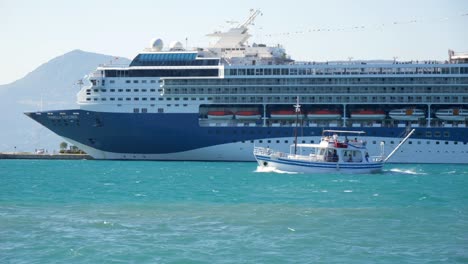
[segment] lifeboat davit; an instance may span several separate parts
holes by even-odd
[[[338,110],[329,110],[326,109],[322,110],[316,110],[308,112],[307,117],[310,119],[340,119],[341,117],[341,112]]]
[[[371,120],[381,120],[385,118],[386,117],[386,113],[382,110],[357,110],[351,112],[351,117],[352,119]]]
[[[232,119],[233,117],[233,113],[230,111],[208,111],[207,115],[208,119],[221,119],[225,120],[226,119]]]
[[[270,115],[272,119],[295,119],[297,116],[299,119],[303,118],[303,116],[302,112],[299,112],[298,116],[297,113],[293,110],[277,110],[271,112]]]
[[[235,118],[239,120],[256,120],[261,118],[261,115],[259,111],[237,111],[235,114]]]
[[[436,111],[436,117],[443,120],[452,121],[464,121],[468,119],[468,109],[462,109],[455,108],[451,109],[440,109]]]
[[[389,112],[389,116],[393,119],[397,120],[410,121],[415,121],[419,119],[425,118],[425,114],[423,110],[415,108],[410,108],[406,109],[396,109],[392,110]]]

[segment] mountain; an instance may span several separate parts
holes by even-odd
[[[76,50],[61,55],[43,64],[23,78],[12,83],[0,86],[0,152],[7,152],[16,150],[21,151],[31,151],[35,149],[44,148],[50,151],[57,150],[62,139],[23,114],[25,112],[42,110],[54,110],[72,108],[78,108],[76,101],[76,95],[80,88],[77,82],[93,71],[101,64],[115,63],[128,65],[131,60],[112,56]]]

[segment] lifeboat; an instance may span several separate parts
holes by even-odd
[[[341,112],[338,110],[329,110],[326,109],[322,110],[316,110],[308,112],[307,117],[310,119],[340,119],[341,117]]]
[[[256,120],[261,118],[261,115],[259,111],[237,111],[235,114],[235,118],[239,120]]]
[[[396,109],[392,110],[389,112],[389,116],[393,119],[397,120],[410,121],[415,121],[422,118],[425,118],[425,114],[423,110],[415,108],[409,108],[405,109]]]
[[[381,120],[385,118],[386,117],[386,113],[382,110],[357,110],[351,112],[351,117],[352,119],[371,120]]]
[[[440,109],[436,111],[436,117],[443,120],[452,121],[464,121],[468,119],[468,109],[462,109],[455,108],[451,109]]]
[[[293,110],[277,110],[271,112],[270,115],[272,119],[295,119],[297,116],[296,112]],[[303,115],[301,111],[298,116],[299,119],[303,118]]]
[[[232,119],[233,117],[233,113],[230,111],[208,111],[207,115],[208,119],[221,119],[223,120],[228,119]]]

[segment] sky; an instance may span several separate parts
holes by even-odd
[[[250,9],[260,9],[262,13],[252,26],[250,43],[281,44],[293,59],[315,61],[383,59],[414,60],[447,60],[447,49],[468,53],[468,0],[462,0],[325,0],[283,1],[271,0],[238,0],[234,1],[204,0],[191,1],[127,0],[83,0],[77,1],[55,0],[0,0],[0,84],[6,84],[21,78],[42,64],[55,57],[75,49],[124,57],[132,59],[139,51],[148,46],[151,39],[157,37],[163,39],[166,45],[175,40],[185,43],[185,38],[189,47],[206,46],[209,42],[208,34],[216,30],[226,29],[229,25],[226,21],[243,21],[248,17]]]

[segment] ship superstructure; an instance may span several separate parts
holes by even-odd
[[[382,141],[392,148],[397,145],[406,131],[416,127],[416,132],[391,162],[456,163],[467,163],[468,159],[468,53],[456,53],[450,50],[448,61],[356,61],[330,62],[300,62],[292,60],[283,47],[260,44],[248,45],[248,28],[261,12],[255,10],[245,22],[225,32],[216,32],[209,35],[218,39],[214,46],[188,50],[179,42],[172,42],[166,50],[161,39],[156,39],[127,66],[108,65],[99,67],[89,78],[90,83],[78,92],[79,109],[26,113],[32,118],[96,158],[101,159],[207,160],[254,160],[252,153],[253,146],[265,146],[286,151],[294,140],[293,128],[300,125],[301,143],[318,143],[322,130],[342,128],[366,131],[369,151],[377,151]],[[299,96],[302,108],[298,119],[292,107]]]

